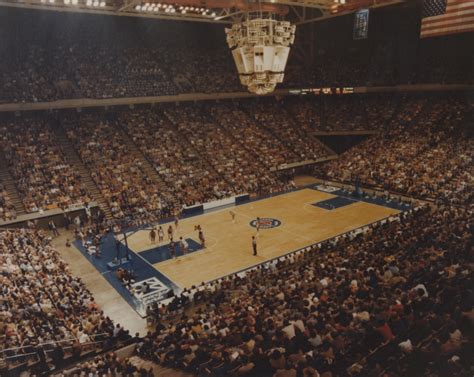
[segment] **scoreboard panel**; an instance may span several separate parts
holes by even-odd
[[[320,95],[335,95],[350,94],[354,93],[354,87],[321,87],[319,88],[314,88],[292,89],[289,90],[289,94],[296,95],[306,95],[310,94],[319,96]]]

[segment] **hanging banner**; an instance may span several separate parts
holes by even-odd
[[[369,19],[369,9],[361,9],[355,13],[354,24],[353,35],[353,39],[356,40],[363,39],[367,39],[368,35]]]

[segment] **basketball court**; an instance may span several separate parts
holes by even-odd
[[[372,197],[355,197],[351,193],[338,188],[319,185],[312,185],[305,188],[234,206],[225,207],[202,214],[180,219],[177,230],[173,222],[163,223],[164,242],[151,242],[150,235],[151,226],[144,226],[128,230],[126,240],[123,233],[106,235],[101,242],[99,259],[88,251],[89,240],[85,245],[78,241],[74,243],[76,247],[139,315],[145,316],[146,308],[151,303],[168,298],[186,288],[190,288],[249,268],[317,243],[382,220],[410,208],[409,204]],[[118,267],[131,271],[134,281],[126,286],[117,276]],[[170,247],[167,231],[170,224],[173,229],[173,238],[176,244],[174,249]],[[189,251],[185,256],[179,245],[180,236],[189,244]],[[205,247],[201,246],[196,225],[201,225],[205,239]],[[256,236],[258,255],[254,257],[252,247],[252,236]],[[260,218],[261,229],[257,232],[256,218]],[[230,211],[236,213],[234,222]]]
[[[194,228],[198,224],[202,227],[206,242],[206,246],[188,254],[154,263],[153,254],[166,247],[169,243],[167,236],[167,227],[173,223],[162,224],[166,239],[161,244],[151,243],[148,228],[128,233],[128,246],[130,250],[145,259],[158,271],[180,288],[187,288],[234,273],[305,247],[350,231],[365,225],[376,222],[400,212],[397,208],[349,198],[311,188],[307,188],[229,208],[226,208],[205,214],[184,219],[179,221],[178,230],[174,229],[174,241],[182,237],[195,245],[199,244],[198,232]],[[257,236],[258,256],[252,256],[252,236]],[[261,217],[262,228],[258,233],[255,227],[256,217]],[[235,223],[231,219],[230,209],[236,214]]]

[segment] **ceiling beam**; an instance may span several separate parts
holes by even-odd
[[[55,3],[46,2],[42,3],[38,0],[24,0],[20,1],[10,0],[0,0],[0,7],[5,7],[40,10],[75,13],[95,14],[100,15],[133,17],[154,19],[197,22],[224,24],[229,25],[235,22],[240,22],[245,11],[232,8],[212,8],[216,13],[215,17],[205,16],[199,14],[189,13],[183,14],[179,12],[174,13],[139,11],[135,10],[135,6],[144,2],[146,0],[129,0],[116,6],[94,7],[86,6],[82,1],[79,5],[64,4],[62,0],[55,0]],[[354,13],[357,9],[351,9],[343,10],[345,6],[340,4],[342,12],[330,13],[336,3],[332,0],[262,0],[262,3],[270,3],[275,5],[279,5],[289,6],[290,11],[297,19],[295,25],[302,25],[313,22],[317,22],[344,15]],[[371,5],[366,5],[367,8],[375,8],[399,4],[408,2],[405,0],[370,0]],[[314,12],[310,9],[318,9],[322,14],[315,17]],[[108,0],[109,5],[112,1]]]
[[[166,14],[142,12],[127,10],[121,12],[117,9],[109,6],[101,8],[102,7],[86,7],[82,5],[64,5],[63,3],[53,4],[43,4],[39,2],[23,3],[9,2],[0,0],[0,7],[40,10],[52,11],[70,13],[77,13],[101,15],[125,17],[132,17],[154,19],[209,23],[231,25],[233,22],[226,20],[215,20],[214,17],[205,17],[197,15],[191,15],[189,14],[183,15],[179,13],[172,14],[166,13]]]
[[[140,4],[141,2],[141,0],[132,0],[130,1],[126,1],[122,7],[118,8],[117,12],[122,12],[127,10],[136,5]]]
[[[264,0],[263,3],[268,3],[285,5],[303,7],[307,8],[324,9],[330,9],[331,5],[333,5],[335,1],[331,0]]]
[[[219,15],[214,18],[216,20],[220,20],[225,19],[230,17],[232,19],[235,17],[240,15],[244,13],[244,11],[236,11],[232,13],[230,13],[230,10],[225,10],[222,15]]]

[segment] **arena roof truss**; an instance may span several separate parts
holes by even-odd
[[[273,15],[278,18],[289,20],[296,25],[318,21],[350,13],[362,8],[373,8],[403,3],[407,0],[260,0],[166,0],[162,1],[156,0],[0,0],[0,6],[7,7],[68,12],[161,19],[212,23],[231,24],[242,20],[247,13],[260,12]]]

